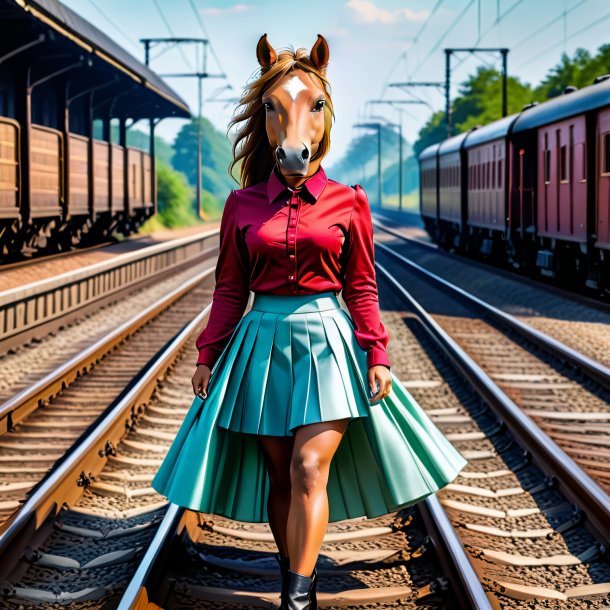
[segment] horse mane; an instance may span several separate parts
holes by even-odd
[[[229,174],[237,181],[233,174],[233,168],[241,160],[239,188],[244,188],[267,180],[276,162],[266,132],[266,117],[261,98],[265,91],[290,71],[297,69],[313,73],[320,81],[328,99],[323,109],[325,116],[325,130],[316,153],[311,157],[310,161],[325,156],[330,148],[330,136],[331,122],[335,117],[330,93],[331,89],[330,84],[325,75],[326,69],[320,72],[310,60],[310,51],[302,47],[295,51],[293,46],[279,52],[275,62],[267,69],[259,68],[255,74],[255,80],[247,84],[241,96],[236,112],[229,122],[227,135],[232,126],[242,124],[236,131],[237,135],[232,147],[233,159],[229,166]],[[241,111],[237,112],[242,107]]]

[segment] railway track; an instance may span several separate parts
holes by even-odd
[[[395,371],[410,371],[405,385],[470,463],[453,484],[414,508],[384,517],[331,524],[319,559],[321,608],[454,608],[456,603],[473,608],[605,608],[610,590],[610,568],[604,544],[603,502],[581,484],[589,478],[568,457],[568,468],[554,470],[553,441],[547,442],[537,426],[508,410],[510,398],[408,297],[400,285],[401,270],[395,264],[390,275],[378,264],[384,311],[384,319],[393,336],[391,356]],[[184,326],[136,373],[124,372],[129,385],[30,494],[16,514],[0,531],[4,587],[1,608],[46,607],[79,608],[196,608],[275,607],[279,585],[271,535],[266,524],[242,524],[169,506],[149,485],[192,400],[192,345],[199,327],[209,313],[209,305]]]
[[[182,357],[196,337],[197,329],[210,306],[177,334],[136,377],[128,392],[107,411],[4,525],[0,537],[0,547],[5,558],[3,579],[6,584],[2,607],[17,607],[39,603],[76,607],[86,602],[88,607],[111,607],[127,584],[126,577],[134,573],[150,542],[164,536],[180,546],[170,565],[184,567],[187,581],[178,596],[189,597],[196,607],[218,608],[243,604],[273,607],[273,599],[279,595],[271,553],[272,539],[267,525],[239,524],[215,517],[211,520],[187,511],[177,516],[149,485],[191,402],[189,385],[193,357]],[[424,506],[363,523],[342,523],[332,527],[327,540],[327,550],[338,565],[332,566],[333,582],[350,608],[370,607],[371,600],[383,600],[378,608],[405,607],[420,603],[433,608],[455,607],[449,597],[458,591],[466,609],[469,596],[484,596],[475,578],[471,583],[475,591],[463,590],[459,574],[471,569],[452,529],[437,516],[444,514],[433,498]],[[231,562],[247,556],[248,569],[226,575]],[[254,585],[236,598],[235,586]],[[208,580],[200,582],[202,566]],[[328,591],[325,596],[327,605],[333,597]],[[188,573],[188,563],[199,563]],[[221,571],[213,575],[208,566]],[[210,544],[216,540],[216,555]],[[171,362],[172,368],[161,372]]]
[[[439,347],[459,372],[462,386],[465,380],[477,393],[477,401],[470,394],[466,405],[427,410],[430,415],[462,452],[469,446],[472,464],[438,495],[471,558],[476,571],[496,608],[521,607],[586,608],[605,607],[610,599],[610,576],[607,549],[610,521],[610,506],[607,495],[585,475],[580,467],[564,455],[533,421],[523,418],[515,404],[412,296],[413,284],[404,282],[405,276],[397,273],[398,264],[392,265],[392,272],[378,262],[378,280],[394,291],[396,308],[400,309],[405,299],[416,316],[415,326],[422,346],[433,341],[435,345],[429,347],[435,364],[440,360]],[[425,405],[431,401],[431,388],[424,384],[420,404]],[[469,419],[472,429],[463,429]],[[534,603],[520,606],[519,601]],[[402,286],[409,285],[409,294]],[[445,378],[451,380],[454,371]]]
[[[593,479],[608,493],[610,489],[610,449],[608,443],[610,428],[610,368],[582,354],[438,276],[382,243],[379,248],[404,269],[401,281],[412,291],[420,284],[419,294],[425,295],[427,306],[434,314],[434,318],[483,369],[508,396]],[[435,286],[432,292],[419,280]]]
[[[597,528],[587,529],[585,516],[596,524],[595,510],[588,504],[589,497],[579,496],[577,505],[551,480],[547,463],[550,459],[549,446],[543,443],[534,424],[530,436],[524,435],[509,417],[510,426],[504,425],[497,414],[502,394],[500,388],[494,398],[486,396],[474,372],[464,370],[467,355],[457,352],[462,364],[455,367],[445,364],[435,380],[422,380],[419,386],[425,396],[434,388],[439,402],[427,411],[471,463],[455,482],[437,494],[443,510],[436,513],[437,519],[448,518],[470,555],[477,580],[487,592],[485,598],[471,600],[472,607],[512,608],[531,607],[532,602],[559,608],[605,607],[610,591],[610,568],[602,542],[606,533]],[[235,546],[235,538],[240,539],[242,549],[251,551],[251,547],[244,545],[242,527],[227,526],[225,521],[212,516],[210,522],[189,523],[178,507],[174,507],[131,583],[119,607],[123,610],[156,604],[164,608],[197,607],[205,598],[210,608],[227,607],[227,591],[216,585],[229,579],[238,597],[233,603],[262,608],[269,601],[264,584],[245,592],[242,585],[254,575],[267,575],[274,569],[260,560],[239,561],[234,555],[222,563],[214,556],[221,549]],[[320,607],[358,607],[348,593],[342,599],[330,568],[324,585],[331,596],[320,595]],[[424,314],[424,325],[418,323],[419,341],[431,351],[438,351],[437,341],[449,353],[450,339],[446,336],[434,334]],[[186,553],[187,558],[180,562],[180,534],[190,528],[197,532],[197,544]],[[337,560],[332,555],[332,545],[324,545],[319,565],[337,568]],[[562,474],[565,486],[577,485],[583,472],[575,465],[572,471]],[[401,310],[407,295],[395,284]],[[454,404],[447,405],[454,386],[458,386]],[[374,607],[387,607],[378,593]],[[473,400],[472,386],[483,395]],[[434,364],[443,360],[437,352],[433,357]],[[264,541],[269,544],[271,540],[268,531]],[[425,397],[420,404],[431,403]]]
[[[0,437],[0,533],[29,494],[69,450],[88,434],[92,425],[109,410],[168,340],[200,311],[200,304],[210,293],[214,268],[207,264],[207,268],[186,272],[181,284],[138,313],[125,323],[75,356],[42,379],[11,398],[0,406],[0,420],[3,424]]]
[[[216,254],[219,229],[215,228],[120,254],[92,264],[2,290],[0,294],[0,354],[24,345],[28,342],[41,339],[69,324],[120,300],[135,290],[152,285],[164,278],[180,272],[201,261],[209,259]]]

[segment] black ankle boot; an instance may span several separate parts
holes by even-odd
[[[289,557],[284,558],[278,551],[275,556],[280,568],[282,584],[281,589],[280,599],[281,603],[279,609],[280,610],[288,610],[288,606],[287,602],[288,596],[289,576]]]
[[[287,610],[317,610],[317,598],[316,594],[317,582],[317,573],[315,567],[311,576],[308,577],[293,571],[289,569],[289,576],[288,601]]]

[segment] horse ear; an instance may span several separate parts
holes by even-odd
[[[327,41],[322,35],[318,34],[318,38],[314,44],[310,53],[310,59],[315,67],[320,71],[324,71],[329,61],[329,49]]]
[[[276,53],[272,46],[269,43],[267,39],[267,35],[265,32],[260,38],[257,44],[256,51],[257,59],[262,68],[268,68],[276,61],[277,57]]]

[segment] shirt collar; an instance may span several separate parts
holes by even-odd
[[[302,184],[301,188],[307,192],[310,197],[303,197],[311,203],[315,203],[322,192],[328,181],[327,175],[320,164],[317,171]],[[286,191],[290,189],[284,181],[283,177],[279,176],[277,172],[277,167],[275,164],[272,170],[271,170],[267,184],[268,203],[271,204]]]

